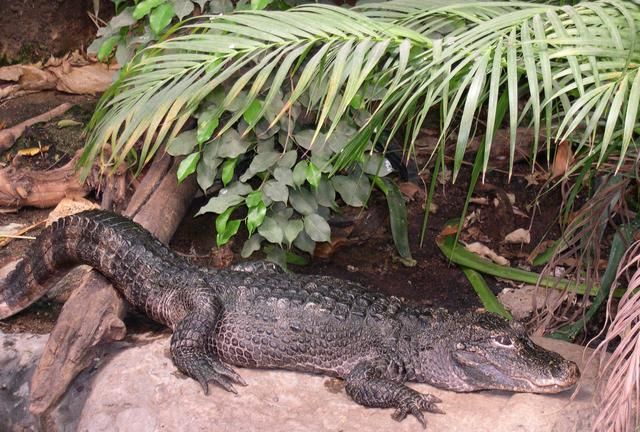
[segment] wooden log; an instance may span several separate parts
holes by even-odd
[[[84,197],[92,190],[91,182],[84,183],[80,181],[79,174],[75,168],[80,154],[79,151],[69,162],[62,167],[46,171],[21,169],[13,165],[0,170],[0,207],[7,208],[19,208],[25,206],[44,208],[55,207],[64,197],[73,198]]]
[[[92,363],[93,359],[100,356],[101,347],[113,340],[120,340],[126,335],[126,328],[122,320],[125,312],[124,302],[105,278],[92,269],[86,275],[79,286],[64,306],[55,327],[50,336],[31,382],[29,411],[37,415],[44,414],[55,406],[76,376]],[[187,210],[196,190],[195,176],[191,176],[178,185],[176,174],[179,161],[165,154],[159,153],[130,202],[125,213],[146,228],[164,242],[168,242]]]

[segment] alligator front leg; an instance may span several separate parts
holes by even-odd
[[[190,313],[181,321],[177,325],[172,336],[170,349],[174,364],[183,373],[199,382],[203,388],[205,394],[208,394],[208,382],[214,382],[229,392],[237,393],[232,384],[236,383],[245,386],[247,385],[241,377],[232,369],[226,365],[217,357],[215,347],[215,327],[222,314],[222,308],[218,300],[212,300],[209,306],[198,311]]]
[[[434,395],[420,393],[403,384],[404,378],[403,373],[398,372],[398,368],[390,367],[390,362],[364,362],[357,365],[346,378],[346,392],[354,401],[364,406],[382,408],[396,408],[392,418],[398,421],[403,420],[410,413],[416,417],[425,428],[426,424],[422,411],[437,413],[445,413],[435,404],[442,401]]]

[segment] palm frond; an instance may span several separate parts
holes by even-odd
[[[381,62],[386,59],[387,78],[393,80],[395,74],[403,74],[409,50],[416,47],[422,50],[430,47],[430,40],[419,34],[392,24],[378,22],[346,9],[327,6],[314,5],[298,7],[284,12],[240,12],[229,15],[206,17],[201,21],[189,23],[180,29],[181,34],[158,43],[142,51],[122,73],[120,78],[101,100],[90,125],[90,134],[82,161],[86,162],[94,158],[104,143],[111,143],[110,164],[118,165],[139,139],[144,137],[140,160],[142,164],[146,163],[164,140],[175,136],[205,98],[223,84],[229,83],[223,103],[218,107],[221,112],[238,103],[235,99],[246,93],[240,107],[218,134],[222,133],[236,121],[261,93],[266,92],[259,118],[274,100],[285,80],[293,78],[294,71],[301,71],[280,116],[309,88],[321,88],[326,90],[310,109],[317,109],[321,126],[332,112],[332,123],[336,124],[351,100]]]
[[[245,98],[226,125],[217,134],[224,132],[260,96],[263,115],[286,79],[296,82],[279,115],[283,115],[305,92],[312,90],[310,108],[318,113],[318,131],[329,121],[329,135],[357,92],[366,85],[383,89],[383,96],[368,123],[336,160],[336,170],[361,157],[370,136],[378,138],[384,128],[405,133],[410,147],[428,113],[435,106],[445,101],[443,139],[454,129],[458,129],[454,169],[455,176],[474,130],[493,132],[496,112],[496,96],[507,92],[512,155],[515,148],[515,129],[523,122],[532,124],[537,132],[544,130],[548,157],[552,151],[550,137],[572,138],[589,147],[587,154],[598,152],[603,156],[614,141],[623,153],[632,145],[637,124],[637,101],[640,97],[640,44],[635,43],[640,14],[638,6],[611,0],[584,2],[572,7],[520,2],[458,2],[447,4],[439,0],[396,0],[365,5],[352,10],[327,6],[303,6],[284,12],[241,12],[188,24],[179,31],[184,33],[144,50],[100,103],[90,127],[91,132],[83,161],[92,160],[103,143],[111,142],[111,163],[120,163],[139,138],[144,137],[140,161],[146,163],[165,138],[174,136],[208,94],[224,84],[228,90],[220,111],[226,110],[241,95]],[[523,110],[518,110],[518,97],[529,96]],[[595,135],[603,138],[594,145]]]
[[[483,122],[479,117],[488,103],[493,104],[487,113],[486,122],[489,133],[493,131],[491,124],[495,117],[495,94],[503,92],[509,93],[509,116],[512,133],[512,152],[515,146],[515,128],[522,122],[533,124],[537,138],[542,130],[547,138],[547,156],[551,153],[551,137],[562,139],[572,138],[585,144],[597,132],[602,139],[595,145],[592,140],[588,154],[598,150],[603,156],[614,141],[624,154],[633,141],[634,130],[638,127],[636,98],[640,97],[640,85],[637,78],[640,61],[636,30],[640,21],[640,10],[637,5],[615,1],[582,2],[575,6],[559,6],[543,4],[493,2],[459,3],[419,11],[416,2],[409,0],[395,0],[389,9],[415,10],[408,21],[394,15],[381,13],[387,7],[384,3],[362,6],[366,14],[412,24],[414,29],[430,34],[444,17],[452,23],[464,23],[464,31],[454,30],[443,38],[441,51],[436,58],[433,48],[417,55],[403,77],[396,91],[389,91],[370,121],[391,127],[395,131],[406,125],[413,142],[429,109],[446,98],[450,100],[444,113],[443,138],[461,113],[454,165],[454,177],[458,171],[470,137],[469,132]],[[348,163],[359,150],[347,148],[338,166]],[[524,109],[518,112],[518,95],[529,96]],[[526,80],[526,95],[519,85],[521,77]]]
[[[604,340],[594,353],[592,358],[599,354],[604,354],[609,344],[619,338],[620,342],[607,361],[603,364],[599,375],[600,381],[599,388],[602,405],[593,427],[594,431],[603,431],[624,432],[636,430],[640,422],[639,404],[640,400],[640,267],[640,243],[636,242],[627,251],[617,277],[618,282],[626,277],[629,282],[626,292],[617,306],[617,311]],[[607,317],[611,317],[612,302],[610,297],[607,310]]]

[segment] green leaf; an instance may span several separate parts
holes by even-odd
[[[137,4],[132,14],[132,15],[135,20],[139,20],[148,14],[154,8],[164,3],[167,0],[144,0]]]
[[[284,237],[284,233],[281,225],[274,218],[270,217],[265,217],[264,221],[258,228],[258,233],[271,243],[277,244],[281,244]]]
[[[266,254],[266,260],[270,262],[274,263],[284,270],[287,270],[287,259],[285,251],[280,247],[268,245],[263,248]]]
[[[369,191],[369,182],[366,176],[360,175],[356,177],[348,176],[334,176],[331,180],[333,186],[347,205],[355,207],[362,207],[367,202]]]
[[[219,121],[219,113],[217,108],[213,106],[201,113],[198,119],[198,123],[196,137],[198,144],[201,144],[210,139],[214,131],[218,127]]]
[[[153,32],[158,36],[166,26],[170,23],[172,19],[175,14],[173,6],[171,3],[164,3],[155,8],[151,13],[149,18],[150,26]]]
[[[263,239],[262,235],[254,234],[248,238],[245,242],[240,253],[241,257],[246,258],[250,256],[256,251],[260,249],[260,246]]]
[[[317,242],[323,242],[330,241],[331,235],[331,230],[329,225],[323,217],[315,213],[313,214],[309,214],[304,217],[304,225],[305,231],[309,236],[313,240]]]
[[[284,238],[289,246],[293,243],[300,233],[304,228],[304,222],[299,219],[293,219],[289,220],[284,230]]]
[[[277,180],[269,180],[264,184],[263,188],[264,194],[272,200],[278,202],[282,202],[286,204],[288,200],[289,195],[289,191],[287,185]]]
[[[301,250],[306,252],[313,255],[315,248],[315,241],[313,241],[305,231],[301,231],[297,237],[294,241],[294,246]]]
[[[222,233],[217,233],[216,238],[216,242],[218,247],[219,247],[227,243],[230,239],[232,237],[238,232],[241,222],[241,220],[233,220],[228,222],[225,229]]]
[[[340,153],[351,140],[351,139],[355,137],[358,131],[358,130],[349,124],[346,120],[341,120],[338,124],[333,132],[327,139],[327,144],[330,150],[335,153]]]
[[[384,177],[392,172],[393,172],[393,167],[388,159],[377,153],[371,154],[366,154],[364,158],[363,167],[363,171],[368,174],[373,175],[380,177]]]
[[[312,163],[309,163],[306,168],[305,173],[306,180],[314,187],[317,187],[319,183],[321,177],[321,173],[319,169]]]
[[[513,319],[512,315],[508,312],[496,297],[495,295],[488,286],[480,273],[467,267],[462,267],[463,272],[470,282],[481,300],[485,309],[490,312],[497,314],[508,320],[512,320]]]
[[[398,187],[393,181],[376,177],[374,180],[375,184],[378,185],[385,195],[387,200],[389,212],[392,236],[398,253],[403,260],[403,264],[407,266],[415,266],[416,262],[412,257],[408,236],[408,225],[405,201]]]
[[[278,167],[291,169],[294,165],[296,163],[297,157],[297,151],[295,150],[291,150],[284,153],[284,154],[277,163]]]
[[[293,177],[293,171],[289,168],[284,168],[279,166],[274,169],[273,174],[274,178],[279,182],[285,185],[290,186],[294,186]]]
[[[337,208],[337,205],[335,201],[335,190],[329,180],[323,177],[320,180],[318,187],[314,191],[314,195],[319,205],[330,208]]]
[[[221,233],[225,231],[227,224],[229,218],[231,214],[236,208],[235,206],[229,208],[222,213],[217,216],[215,222],[216,231],[217,233]]]
[[[199,160],[200,160],[200,152],[194,152],[181,161],[177,171],[178,182],[182,182],[184,179],[195,171]]]
[[[317,153],[325,153],[328,151],[330,152],[329,146],[326,143],[324,133],[319,133],[316,137],[314,129],[306,129],[298,132],[293,135],[294,140],[298,145],[307,150]]]
[[[220,214],[227,210],[230,207],[244,202],[244,196],[250,193],[252,189],[250,185],[236,181],[230,187],[224,188],[218,193],[218,196],[211,198],[208,203],[199,210],[196,216],[210,212]]]
[[[184,17],[192,13],[194,9],[194,3],[190,0],[170,0],[173,6],[176,15],[178,19],[182,21]]]
[[[260,118],[263,106],[262,102],[256,99],[248,107],[243,114],[243,119],[250,125],[257,123]]]
[[[166,150],[170,155],[175,156],[179,156],[186,155],[192,153],[197,144],[196,137],[196,130],[190,130],[181,133],[169,141]]]
[[[264,203],[260,197],[260,200],[256,206],[250,206],[247,216],[247,228],[249,232],[249,235],[252,235],[255,229],[259,227],[263,222],[265,218],[267,209]]]
[[[218,156],[226,158],[235,158],[246,153],[248,150],[251,144],[249,140],[243,137],[234,129],[230,129],[223,134],[219,140],[215,140],[214,144],[218,146]]]
[[[138,3],[133,11],[132,15],[135,20],[138,21],[143,17],[149,14],[153,8],[165,2],[167,0],[144,0]]]
[[[105,62],[109,59],[114,48],[120,39],[120,35],[115,35],[106,39],[101,45],[97,53],[97,57],[100,62]]]
[[[204,192],[205,191],[212,186],[215,180],[218,167],[222,162],[222,159],[217,157],[217,147],[210,145],[205,146],[201,160],[198,165],[197,176],[198,183]],[[195,135],[193,139],[195,140]]]
[[[251,0],[251,9],[254,10],[261,10],[265,9],[268,5],[272,3],[273,0]]]
[[[303,160],[298,162],[293,170],[293,174],[292,178],[293,182],[296,186],[300,186],[305,182],[306,178],[306,173],[308,162],[305,160]]]
[[[206,192],[213,184],[215,180],[217,169],[221,161],[220,159],[207,160],[206,155],[206,151],[203,157],[198,164],[196,172],[198,185],[200,186],[202,190]]]
[[[299,266],[305,266],[309,264],[309,260],[308,259],[297,254],[291,251],[287,250],[286,252],[285,250],[285,256],[287,264],[291,264]]]
[[[242,181],[246,181],[253,177],[256,174],[265,171],[273,166],[277,161],[280,157],[281,153],[272,151],[266,151],[268,152],[259,153],[255,155],[248,169],[240,178]]]
[[[361,93],[357,93],[351,100],[350,102],[350,106],[355,109],[358,110],[364,108],[364,98],[362,94]]]
[[[233,159],[228,159],[223,163],[222,168],[221,179],[223,183],[223,186],[227,186],[227,185],[233,178],[234,173],[236,165],[238,161],[238,157]]]
[[[246,205],[248,208],[252,208],[256,207],[260,205],[260,203],[263,203],[262,192],[259,190],[251,192],[249,195],[248,194],[245,200]]]
[[[292,207],[299,213],[303,215],[307,215],[312,214],[316,212],[318,208],[317,202],[313,196],[308,190],[304,189],[300,189],[298,190],[291,190],[289,193],[289,201]]]

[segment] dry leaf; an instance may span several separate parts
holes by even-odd
[[[529,216],[517,207],[513,205],[512,210],[514,214],[515,215],[520,216],[525,218],[529,218]]]
[[[573,155],[571,147],[569,141],[562,141],[558,146],[551,170],[551,178],[555,178],[564,175],[569,169],[573,161]]]
[[[518,228],[505,236],[504,240],[506,243],[517,244],[529,244],[531,239],[530,231],[522,228]]]
[[[474,204],[481,205],[488,205],[489,203],[488,198],[484,197],[472,197],[469,201]]]
[[[333,238],[333,236],[330,242],[317,243],[313,255],[314,257],[323,258],[329,258],[340,248],[344,246],[352,243],[352,241],[344,237],[339,237]]]
[[[84,198],[64,198],[59,203],[49,214],[46,223],[47,227],[48,226],[55,221],[63,217],[81,212],[86,210],[97,209],[101,207],[97,204]]]
[[[2,226],[0,226],[0,235],[17,235],[22,229],[25,225],[24,224],[14,223],[9,223],[9,224]]]
[[[438,235],[438,237],[444,237],[448,236],[453,235],[457,232],[457,225],[445,225],[445,226]]]
[[[527,186],[536,186],[545,181],[547,177],[547,173],[540,171],[536,171],[532,173],[524,176],[524,178],[527,182]]]
[[[212,267],[219,268],[225,268],[229,266],[233,263],[234,258],[234,254],[231,248],[232,242],[232,241],[223,246],[212,248],[210,252],[210,263]]]
[[[35,156],[41,153],[45,152],[49,150],[50,146],[46,146],[36,147],[32,147],[18,150],[16,154],[23,156]]]
[[[419,186],[412,182],[404,182],[399,184],[399,189],[403,196],[409,201],[413,201],[415,197],[421,190]]]
[[[0,99],[36,91],[56,89],[64,92],[76,94],[94,94],[105,91],[112,83],[118,68],[100,63],[91,62],[77,53],[71,53],[60,59],[50,59],[44,66],[40,64],[24,65],[15,65],[0,67],[0,81],[16,84],[0,87]]]
[[[509,261],[504,257],[499,255],[495,252],[485,245],[479,242],[475,242],[465,246],[465,249],[480,256],[488,259],[500,265],[509,266]]]

